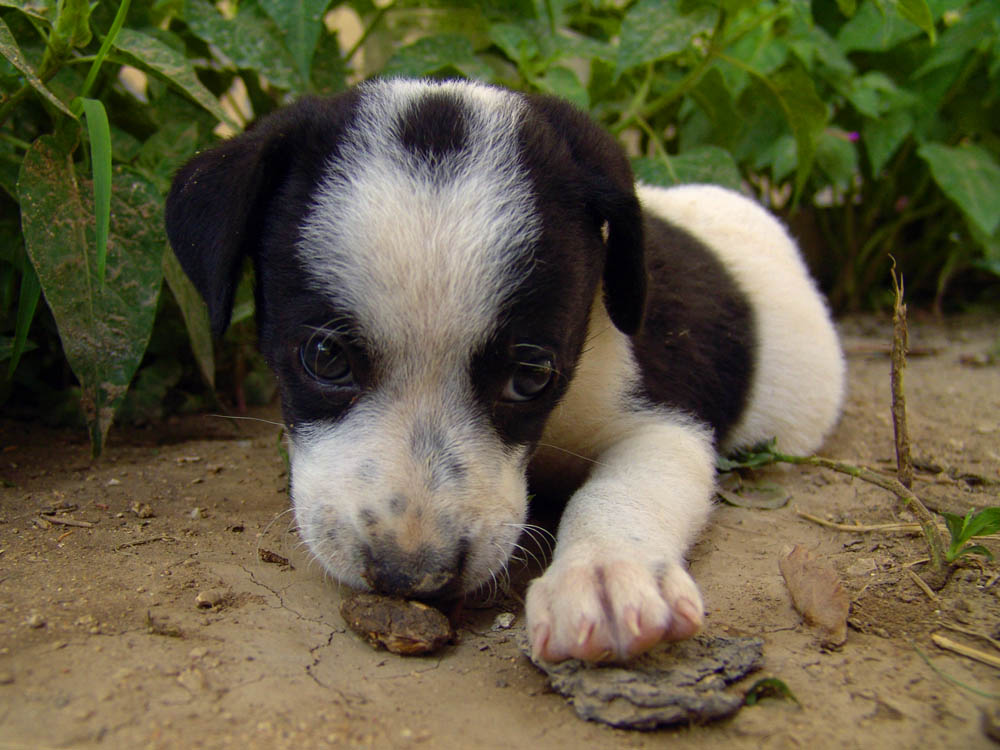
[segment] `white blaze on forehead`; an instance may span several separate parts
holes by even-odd
[[[532,248],[540,230],[530,182],[518,154],[518,134],[525,104],[517,95],[484,86],[459,82],[432,84],[392,80],[363,86],[355,122],[346,134],[338,155],[330,162],[302,231],[298,252],[317,289],[347,304],[364,332],[380,346],[398,352],[425,345],[444,356],[443,347],[458,347],[466,352],[493,331],[510,287],[530,269]],[[409,152],[400,140],[400,124],[425,95],[448,94],[462,104],[464,138],[460,148],[431,154]]]

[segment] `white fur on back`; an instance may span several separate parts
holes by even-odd
[[[729,450],[777,437],[779,449],[794,453],[808,453],[816,450],[837,419],[844,396],[845,366],[837,336],[828,312],[794,244],[780,223],[758,204],[734,192],[716,186],[694,185],[666,189],[640,185],[639,195],[644,208],[685,229],[717,255],[751,303],[756,329],[755,369],[746,411],[721,448]]]

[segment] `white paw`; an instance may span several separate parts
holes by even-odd
[[[633,561],[606,558],[595,561],[556,562],[528,589],[525,608],[528,632],[534,657],[549,661],[577,658],[592,662],[623,661],[647,650],[662,640],[680,640],[692,637],[703,623],[703,604],[698,588],[688,573],[678,564],[649,565]]]

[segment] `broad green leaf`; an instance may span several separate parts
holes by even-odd
[[[804,70],[796,64],[761,79],[770,92],[775,96],[795,139],[797,150],[796,196],[801,193],[812,167],[817,142],[824,131],[828,117],[827,108],[816,92],[812,80]]]
[[[281,30],[284,36],[285,44],[295,62],[297,69],[303,81],[310,80],[312,62],[320,35],[324,30],[322,18],[331,0],[259,0],[262,8]]]
[[[68,116],[75,119],[75,115],[41,80],[23,54],[12,32],[4,20],[0,17],[0,52],[16,69],[22,73],[29,84],[48,101]]]
[[[93,8],[87,0],[62,0],[56,4],[56,15],[52,30],[49,37],[49,45],[58,49],[62,45],[71,48],[86,46],[92,38],[90,27],[90,15]]]
[[[888,113],[879,119],[867,120],[862,124],[862,138],[871,168],[872,175],[877,179],[889,160],[913,130],[913,117],[908,111],[896,110]]]
[[[574,72],[568,68],[561,66],[553,66],[546,71],[544,75],[534,81],[538,88],[544,92],[556,95],[571,102],[580,108],[586,110],[590,109],[590,102],[588,92]]]
[[[103,105],[99,100],[89,99],[80,100],[87,126],[90,144],[95,219],[96,223],[96,272],[99,285],[104,285],[110,217],[112,173],[112,154],[109,122]]]
[[[853,181],[857,173],[858,165],[857,149],[845,133],[827,131],[821,134],[816,144],[816,163],[832,184],[841,189],[846,189]]]
[[[701,184],[708,183],[720,185],[738,190],[741,186],[741,177],[735,161],[728,151],[715,146],[708,145],[694,148],[664,160],[659,158],[641,157],[632,160],[632,165],[638,179],[649,184],[668,186],[679,184]]]
[[[337,34],[324,32],[320,38],[313,59],[311,70],[311,82],[313,90],[321,94],[333,94],[344,90],[347,85],[348,66],[342,55]]]
[[[300,76],[291,54],[282,42],[280,30],[255,1],[242,1],[234,18],[226,18],[212,5],[205,0],[186,0],[184,7],[184,19],[193,33],[204,41],[215,46],[238,68],[252,70],[264,76],[274,85],[280,88],[297,92],[304,90],[305,80]]]
[[[953,147],[938,143],[925,143],[918,151],[918,155],[928,163],[934,180],[945,194],[956,204],[977,227],[987,235],[992,235],[1000,224],[1000,167],[989,152],[979,146],[969,143]]]
[[[203,299],[182,269],[173,252],[167,247],[163,257],[163,271],[164,277],[178,305],[186,327],[192,351],[205,382],[214,389],[215,375],[214,349],[207,307]]]
[[[743,125],[743,118],[739,111],[722,74],[715,66],[704,74],[696,87],[689,94],[713,125],[713,142],[731,145],[739,135]]]
[[[518,68],[523,68],[525,62],[532,60],[541,54],[541,50],[537,36],[529,30],[529,26],[525,24],[499,23],[491,26],[488,33],[491,41],[512,61],[518,64]]]
[[[842,50],[846,53],[858,51],[886,51],[904,41],[915,37],[920,34],[920,29],[899,14],[892,12],[883,13],[874,3],[869,0],[860,4],[856,12],[841,28],[837,35],[837,40]]]
[[[697,35],[708,32],[712,29],[716,14],[712,9],[699,5],[682,13],[682,0],[641,0],[628,10],[622,24],[616,71],[617,76],[635,67],[667,58],[686,50]]]
[[[989,549],[982,545],[969,545],[959,550],[957,557],[972,554],[980,555],[991,561],[994,559],[993,553]]]
[[[965,524],[965,533],[967,538],[978,536],[983,536],[993,534],[1000,532],[1000,507],[990,507],[971,515],[971,519],[967,517]]]
[[[848,17],[853,16],[857,8],[857,0],[836,0],[837,5],[842,14]]]
[[[164,79],[213,115],[218,121],[228,124],[239,131],[239,126],[228,117],[217,99],[199,80],[192,65],[182,54],[156,38],[133,29],[122,28],[115,42],[115,48],[125,55],[130,64],[146,72],[154,74]]]
[[[928,37],[932,45],[936,42],[936,31],[931,11],[925,0],[898,0],[897,7],[899,14],[913,23],[921,29]]]
[[[96,278],[96,255],[93,244],[93,219],[87,186],[78,184],[71,155],[60,149],[54,136],[42,136],[33,143],[25,158],[18,185],[25,245],[58,328],[65,356],[81,384],[83,408],[90,430],[93,455],[99,456],[116,411],[141,360],[152,329],[162,277],[162,259],[165,240],[162,228],[162,197],[150,182],[130,173],[115,173],[106,283],[100,288]]]
[[[381,73],[386,76],[417,77],[429,76],[452,70],[456,70],[466,77],[482,80],[492,79],[493,70],[476,56],[472,42],[465,36],[454,34],[441,34],[423,38],[397,51],[389,61]]]
[[[46,22],[50,24],[55,17],[58,0],[0,0],[0,7],[8,7],[17,9],[29,16]]]
[[[994,2],[978,2],[961,11],[961,18],[943,32],[939,41],[929,56],[912,76],[920,77],[931,71],[955,63],[989,40],[991,36],[999,40],[997,33],[997,22],[1000,11]],[[993,33],[989,34],[991,25]]]

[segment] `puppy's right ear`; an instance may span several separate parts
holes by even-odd
[[[165,220],[168,237],[180,264],[207,303],[213,334],[218,337],[225,332],[231,316],[234,295],[244,257],[253,257],[262,226],[263,209],[286,172],[287,159],[281,158],[289,134],[265,121],[262,125],[197,155],[177,172],[167,199]]]

